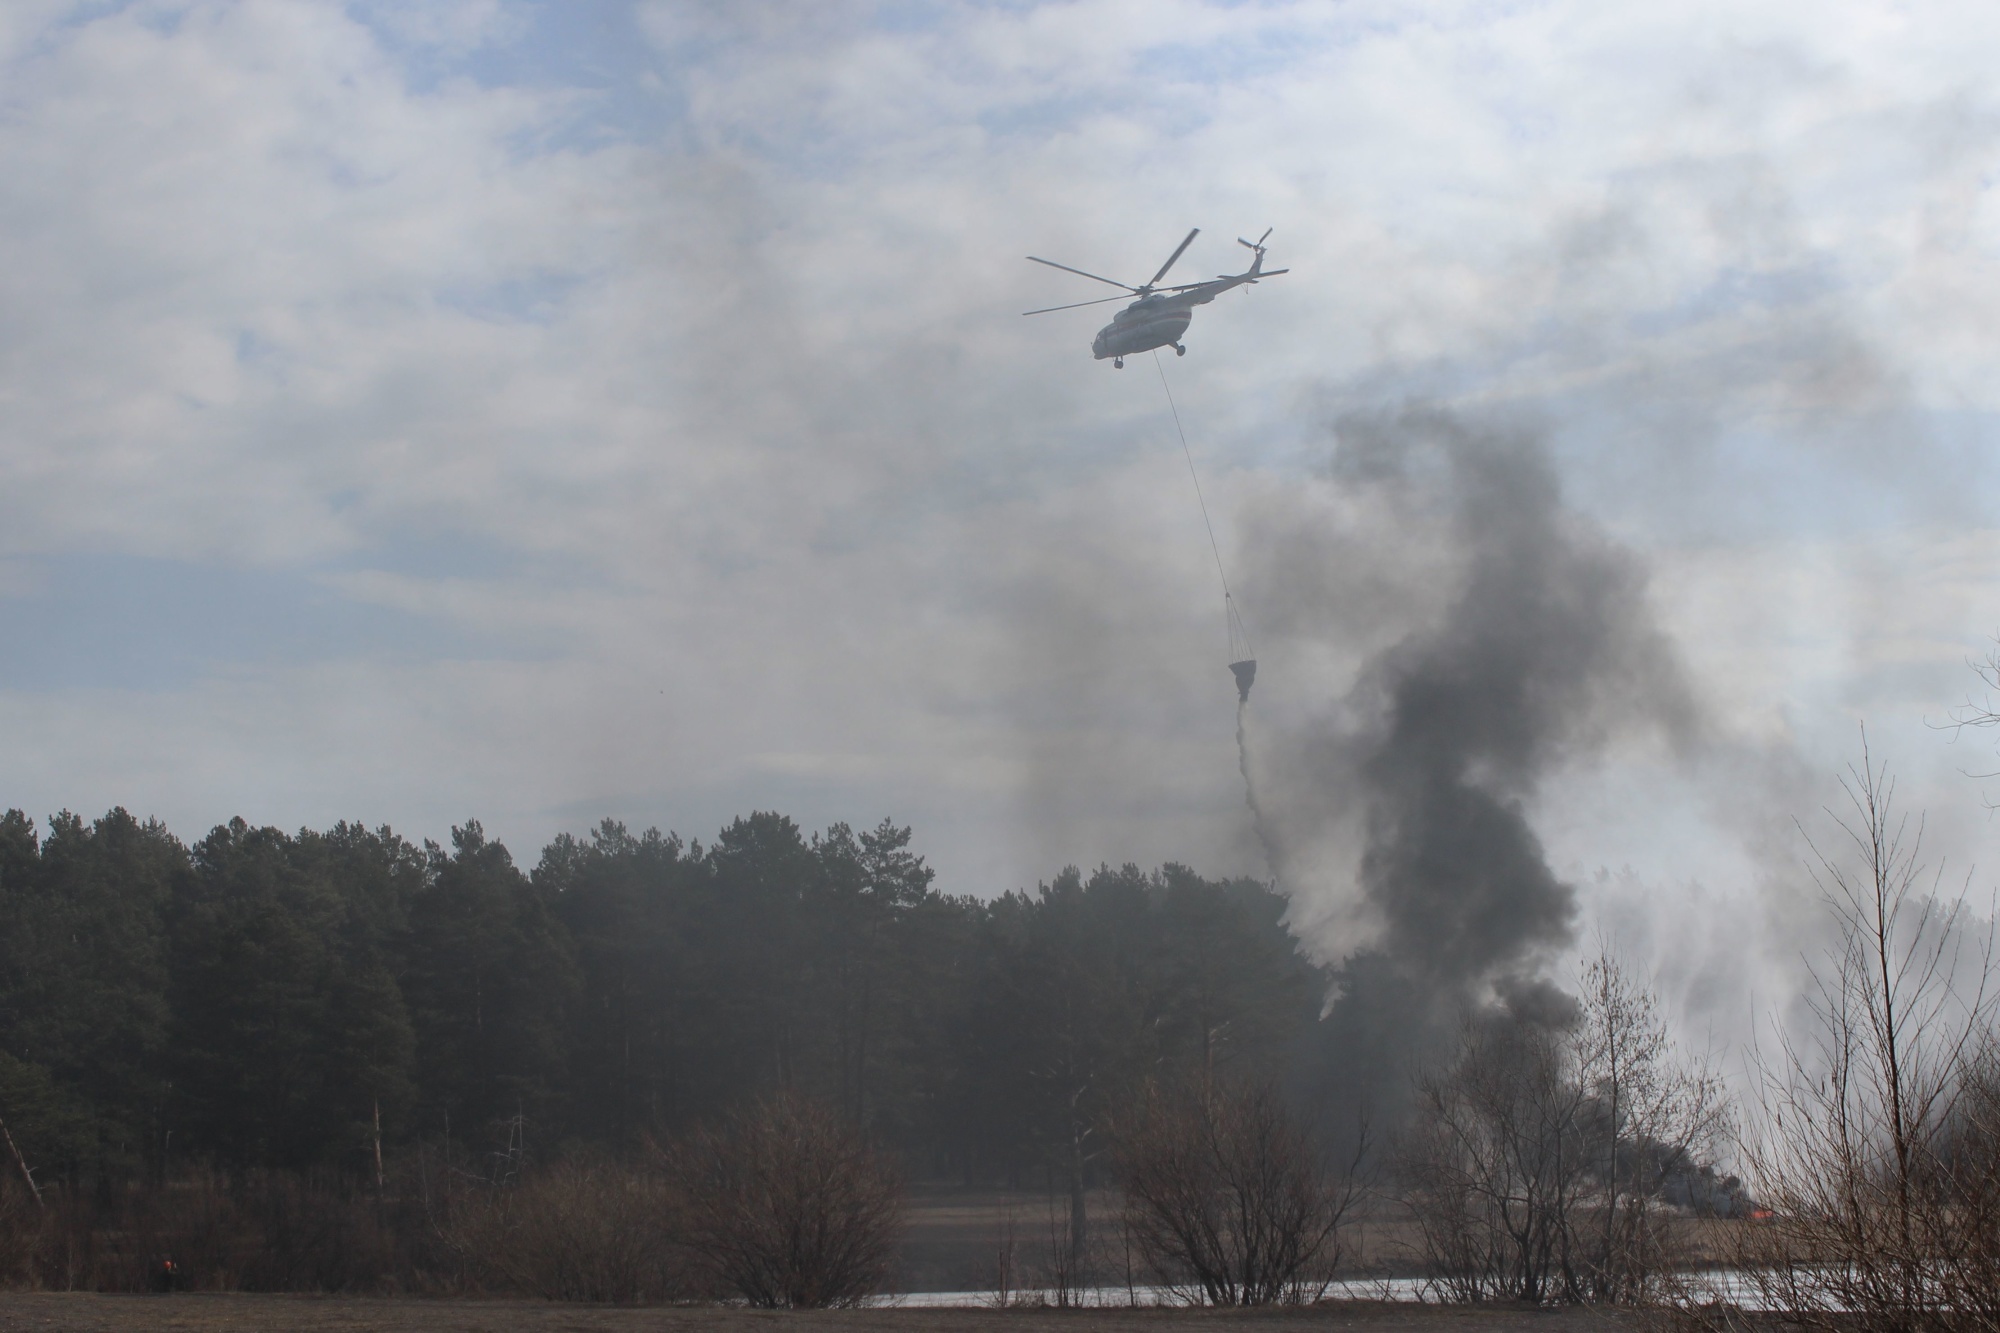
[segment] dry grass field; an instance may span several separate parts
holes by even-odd
[[[901,1291],[992,1291],[996,1286],[1005,1253],[1016,1289],[1049,1286],[1052,1255],[1061,1245],[1068,1200],[1031,1192],[918,1191],[912,1196],[892,1282]],[[1419,1239],[1404,1210],[1391,1202],[1376,1200],[1357,1210],[1343,1234],[1342,1274],[1356,1279],[1416,1275],[1423,1270]],[[1088,1200],[1092,1241],[1084,1285],[1122,1287],[1133,1259],[1124,1246],[1117,1194],[1094,1190]],[[1687,1262],[1698,1268],[1727,1263],[1740,1222],[1688,1219],[1680,1223]]]
[[[997,1287],[1003,1264],[1010,1270],[1013,1288],[1051,1286],[1052,1258],[1064,1245],[1068,1200],[1031,1192],[920,1191],[911,1198],[892,1283],[903,1291],[990,1291]],[[1354,1273],[1378,1275],[1416,1271],[1404,1223],[1391,1209],[1361,1216],[1344,1234],[1348,1252],[1342,1267]],[[1129,1270],[1137,1261],[1125,1246],[1116,1193],[1093,1190],[1088,1202],[1091,1240],[1083,1284],[1119,1287],[1131,1276],[1142,1284],[1148,1279]]]
[[[66,1293],[0,1293],[0,1333],[153,1333],[164,1330],[269,1333],[640,1333],[1000,1333],[1332,1333],[1640,1333],[1647,1325],[1634,1313],[1350,1302],[1251,1311],[1102,1309],[1086,1311],[889,1309],[777,1312],[724,1308],[606,1308],[526,1302],[192,1294],[149,1296]]]

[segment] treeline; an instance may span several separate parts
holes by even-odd
[[[161,825],[116,810],[93,822],[59,814],[43,834],[18,810],[0,820],[0,1116],[38,1179],[69,1184],[168,1179],[192,1169],[318,1171],[372,1179],[381,1159],[422,1143],[553,1159],[585,1149],[620,1154],[673,1139],[755,1097],[784,1090],[833,1109],[915,1177],[1065,1186],[1097,1169],[1093,1132],[1115,1100],[1161,1072],[1215,1069],[1243,1079],[1276,1077],[1316,1024],[1327,979],[1301,956],[1283,923],[1284,898],[1255,881],[1210,881],[1180,866],[1066,871],[1037,889],[986,902],[939,893],[906,828],[834,826],[812,837],[777,813],[736,819],[708,845],[606,822],[587,838],[557,837],[528,872],[471,821],[445,847],[351,824],[294,834],[233,820],[186,846]]]

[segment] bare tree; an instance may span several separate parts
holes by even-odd
[[[1398,1168],[1434,1281],[1452,1300],[1475,1301],[1504,1297],[1539,1302],[1580,1296],[1571,1278],[1570,1241],[1576,1206],[1585,1189],[1588,1152],[1582,1128],[1586,1093],[1573,1074],[1569,1033],[1506,1013],[1469,1015],[1462,1023],[1457,1052],[1448,1065],[1419,1074],[1414,1117],[1398,1147]]]
[[[695,1262],[719,1285],[758,1307],[855,1306],[878,1290],[887,1275],[903,1216],[903,1191],[895,1174],[844,1120],[798,1094],[785,1092],[755,1103],[734,1116],[719,1130],[699,1134],[677,1152],[674,1165],[688,1206],[685,1241]]]
[[[1229,1307],[1315,1299],[1324,1292],[1340,1256],[1340,1229],[1358,1194],[1354,1172],[1331,1172],[1307,1131],[1287,1113],[1277,1090],[1266,1082],[1222,1086],[1206,1079],[1195,1086],[1167,1089],[1149,1085],[1118,1128],[1114,1165],[1125,1197],[1125,1221],[1133,1242],[1161,1280],[1184,1299]]]
[[[1041,1271],[1043,1295],[1039,1297],[1063,1309],[1080,1307],[1087,1300],[1093,1256],[1087,1235],[1079,1230],[1074,1202],[1077,1193],[1073,1190],[1060,1201],[1052,1189],[1047,1197],[1045,1261]]]
[[[1844,846],[1838,855],[1813,848],[1815,874],[1837,928],[1837,945],[1813,970],[1814,1038],[1803,1045],[1787,1038],[1765,1077],[1762,1132],[1749,1150],[1750,1165],[1774,1219],[1750,1234],[1743,1258],[1764,1302],[1805,1323],[1882,1329],[1992,1329],[2000,1324],[2000,1287],[1995,1282],[2000,1224],[2000,1170],[1996,1170],[1991,926],[1975,931],[1963,895],[1941,895],[1941,876],[1922,862],[1922,825],[1895,811],[1893,779],[1867,754],[1843,782],[1850,808],[1835,820]]]
[[[1651,992],[1633,980],[1606,947],[1585,967],[1573,1012],[1553,1018],[1497,1009],[1465,1016],[1453,1057],[1418,1076],[1415,1112],[1396,1153],[1405,1194],[1434,1281],[1451,1299],[1637,1303],[1654,1298],[1659,1277],[1678,1259],[1662,1212],[1671,1183],[1698,1173],[1731,1121],[1723,1080],[1703,1061],[1683,1058]]]
[[[1930,724],[1938,729],[1952,731],[1954,738],[1967,729],[1986,730],[2000,729],[2000,700],[1995,699],[2000,693],[2000,639],[1981,661],[1967,663],[1985,690],[1985,698],[1977,702],[1969,696],[1965,703],[1952,710],[1947,722]],[[1978,779],[2000,778],[2000,772],[1986,771],[1982,772],[1968,772],[1968,776]]]
[[[1980,1052],[1964,1071],[1958,1100],[1943,1143],[1944,1158],[1938,1176],[1941,1217],[1949,1223],[1949,1245],[1938,1247],[1946,1261],[1934,1266],[1940,1305],[1964,1313],[1963,1323],[1986,1330],[2000,1328],[2000,1050],[1989,1027]]]
[[[1662,1205],[1672,1183],[1706,1166],[1733,1123],[1725,1081],[1705,1058],[1688,1059],[1679,1051],[1652,991],[1633,980],[1607,946],[1601,948],[1581,974],[1580,1013],[1572,1038],[1577,1079],[1587,1096],[1581,1105],[1592,1190],[1579,1200],[1586,1208],[1572,1228],[1573,1280],[1587,1300],[1633,1304],[1653,1299],[1659,1278],[1679,1259],[1673,1244],[1678,1233],[1664,1219]]]

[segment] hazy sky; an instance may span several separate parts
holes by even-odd
[[[1355,521],[1326,462],[1342,416],[1417,399],[1546,433],[1571,504],[1635,551],[1709,721],[1707,758],[1620,744],[1549,783],[1535,817],[1562,873],[1592,883],[1593,920],[1725,955],[1775,912],[1768,883],[1866,723],[1961,873],[1991,839],[1991,739],[1938,731],[2000,624],[2000,472],[1995,469],[2000,10],[1973,4],[1707,3],[597,3],[10,3],[0,30],[0,806],[155,814],[188,837],[233,814],[289,827],[352,818],[430,837],[473,815],[522,854],[606,814],[706,838],[730,814],[775,807],[808,823],[910,821],[947,890],[989,894],[1101,859],[1266,873],[1243,811],[1219,595],[1206,537],[1152,361],[1093,363],[1088,341],[1115,305],[1022,319],[1020,310],[1098,295],[1091,283],[1021,261],[1028,252],[1136,281],[1198,225],[1181,278],[1237,269],[1264,228],[1287,275],[1201,309],[1170,375],[1253,635],[1275,531]],[[1330,706],[1355,666],[1332,625],[1274,628],[1252,710],[1271,735]]]

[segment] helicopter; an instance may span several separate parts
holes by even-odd
[[[1270,228],[1254,243],[1238,237],[1238,243],[1254,251],[1253,265],[1241,275],[1222,275],[1210,281],[1161,288],[1158,284],[1200,232],[1194,228],[1147,283],[1135,287],[1031,255],[1027,259],[1114,286],[1139,297],[1098,333],[1093,344],[1094,359],[1112,358],[1114,367],[1122,370],[1126,356],[1168,345],[1184,357],[1187,348],[1178,340],[1191,321],[1194,306],[1208,303],[1227,290],[1290,271],[1286,269],[1262,271]],[[1123,298],[1107,298],[1022,312],[1031,315],[1115,301]]]

